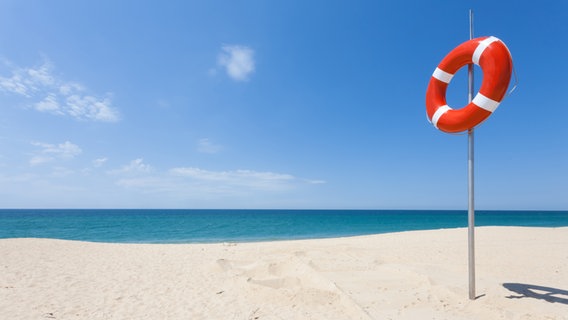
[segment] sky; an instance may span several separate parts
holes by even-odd
[[[518,85],[487,121],[475,129],[475,208],[480,209],[521,210],[568,210],[568,107],[563,95],[568,92],[568,1],[542,1],[538,3],[518,1],[302,1],[296,0],[276,1],[129,1],[4,0],[0,2],[0,208],[207,208],[330,209],[467,209],[467,134],[452,135],[436,130],[426,119],[425,92],[432,73],[445,54],[469,38],[469,9],[474,11],[474,35],[500,37],[512,54]],[[462,68],[451,82],[447,96],[449,105],[456,109],[467,104],[467,68]],[[482,70],[475,68],[476,89],[482,81]]]

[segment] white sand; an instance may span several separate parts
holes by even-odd
[[[467,229],[408,232],[359,237],[317,240],[235,244],[142,245],[138,244],[108,244],[38,239],[0,239],[0,319],[316,319],[568,319],[568,228],[533,228],[485,227],[476,229],[477,292],[481,297],[474,301],[468,300]]]

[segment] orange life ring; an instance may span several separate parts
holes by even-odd
[[[489,117],[503,99],[509,86],[512,70],[512,60],[510,52],[504,43],[496,37],[491,36],[473,39],[465,42],[456,47],[443,59],[435,70],[429,82],[426,94],[426,108],[428,119],[439,130],[450,133],[462,132],[473,128]],[[483,72],[483,80],[479,92],[468,105],[460,109],[455,110],[448,106],[446,100],[446,91],[449,83],[456,72],[462,67],[472,63],[479,65]]]

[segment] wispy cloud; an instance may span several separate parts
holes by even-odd
[[[183,198],[187,197],[192,198],[208,197],[243,196],[254,194],[258,195],[263,193],[270,194],[286,193],[304,185],[309,185],[314,182],[299,178],[289,174],[262,171],[246,170],[218,171],[207,170],[195,167],[178,167],[163,171],[155,169],[139,158],[118,169],[106,172],[111,175],[117,177],[115,184],[124,188],[135,189],[145,193],[166,193],[171,196],[176,195]]]
[[[31,98],[44,88],[53,86],[55,82],[54,78],[50,74],[51,65],[47,62],[37,68],[21,68],[15,67],[10,64],[8,66],[11,70],[12,75],[8,78],[4,77],[0,77],[0,88],[4,91],[14,93],[26,97]]]
[[[221,48],[222,50],[218,57],[217,64],[221,67],[225,69],[230,78],[236,81],[244,81],[248,80],[251,73],[255,71],[254,51],[250,48],[246,46],[236,45],[226,45]]]
[[[324,180],[314,180],[306,179],[304,180],[306,183],[313,184],[325,184],[328,183]]]
[[[222,147],[221,146],[216,144],[209,139],[207,138],[203,138],[198,141],[198,145],[197,149],[199,153],[215,154],[221,151]]]
[[[32,166],[44,165],[10,173],[0,172],[0,190],[6,194],[13,191],[17,201],[22,201],[21,194],[29,194],[25,197],[38,201],[59,206],[71,198],[75,204],[85,201],[96,205],[115,206],[126,206],[205,207],[245,207],[253,205],[271,204],[275,200],[285,204],[291,196],[316,188],[321,181],[304,179],[290,174],[255,170],[211,170],[189,166],[170,167],[161,169],[145,162],[142,157],[126,162],[121,166],[106,169],[110,161],[103,157],[88,160],[88,167],[81,166],[77,157],[83,153],[79,147],[68,141],[58,144],[34,142],[35,150],[30,161]],[[105,201],[100,203],[101,194],[105,195]],[[67,166],[68,160],[73,160],[71,165]],[[104,164],[105,170],[100,169]]]
[[[129,174],[148,173],[152,171],[153,171],[153,167],[147,164],[146,164],[142,158],[138,158],[123,166],[119,169],[109,171],[108,173],[113,174]]]
[[[230,187],[243,187],[255,189],[270,190],[285,189],[290,187],[297,180],[293,175],[268,172],[262,172],[250,170],[220,171],[210,171],[192,167],[181,167],[174,168],[169,171],[173,176],[181,177],[196,182],[203,182],[214,183],[225,188]]]
[[[29,107],[41,112],[46,112],[63,116],[68,116],[80,120],[110,122],[115,122],[119,120],[119,112],[112,104],[111,98],[108,94],[104,97],[89,94],[87,89],[81,84],[60,79],[53,75],[53,66],[48,60],[38,67],[31,67],[23,68],[14,66],[8,63],[4,63],[9,69],[11,75],[6,77],[0,75],[0,91],[7,93],[14,94],[23,98]]]
[[[103,166],[108,160],[106,157],[102,157],[104,158],[99,158],[92,161],[94,167],[98,168]]]
[[[118,169],[109,171],[107,173],[118,176],[117,184],[124,187],[144,189],[149,192],[158,192],[166,190],[170,192],[181,193],[190,193],[194,195],[221,194],[231,195],[244,194],[251,192],[283,192],[294,189],[302,185],[322,184],[326,181],[299,178],[289,174],[264,171],[246,170],[213,171],[194,167],[177,167],[164,171],[156,170],[139,158]]]
[[[34,153],[30,159],[29,164],[33,166],[40,165],[44,163],[50,162],[57,159],[62,159],[66,160],[71,159],[82,153],[82,150],[76,145],[68,141],[63,142],[65,143],[56,144],[52,144],[40,142],[32,142],[32,144],[40,149]]]

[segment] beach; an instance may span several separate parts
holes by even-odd
[[[468,300],[467,228],[390,233],[366,236],[324,239],[241,243],[190,244],[117,244],[29,238],[0,240],[0,319],[7,319],[568,319],[568,227],[554,228],[520,227],[477,227],[476,232],[476,300]]]

